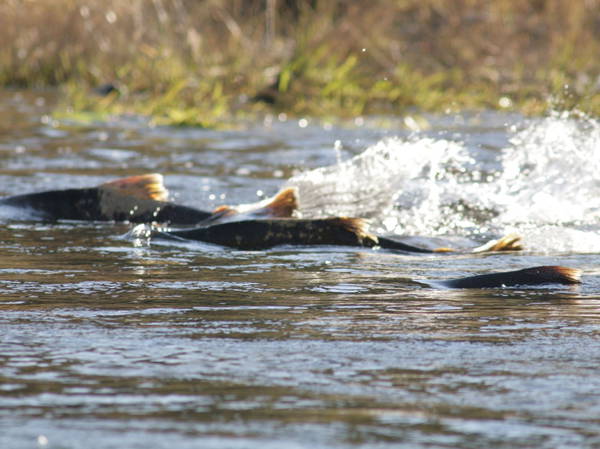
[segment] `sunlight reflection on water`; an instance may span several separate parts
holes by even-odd
[[[372,195],[373,225],[431,236],[449,228],[461,237],[479,238],[474,223],[492,233],[515,225],[533,246],[523,254],[453,255],[407,255],[369,249],[281,247],[266,251],[237,251],[205,244],[133,244],[126,223],[40,223],[2,214],[0,242],[0,448],[77,448],[93,439],[95,447],[261,448],[436,447],[528,448],[589,447],[600,444],[598,359],[600,319],[597,224],[594,165],[583,166],[596,147],[597,125],[559,116],[538,120],[484,113],[477,117],[431,117],[431,130],[418,135],[404,128],[342,127],[287,122],[237,131],[146,128],[142,121],[79,126],[37,120],[44,108],[23,106],[15,117],[7,101],[0,114],[16,125],[0,138],[2,193],[95,185],[107,179],[145,171],[162,171],[176,200],[207,209],[219,203],[221,195],[240,204],[255,201],[259,190],[269,194],[281,186],[280,174],[315,190],[340,187],[339,206],[352,213],[352,201]],[[425,282],[480,272],[558,263],[584,269],[584,284],[574,287],[461,291],[432,289]],[[540,217],[541,203],[527,208],[542,190],[571,204]],[[543,176],[549,170],[570,182],[569,189],[543,183]],[[578,153],[562,165],[561,144],[577,145]],[[306,208],[334,207],[308,202]],[[521,209],[505,208],[518,200]],[[581,202],[571,200],[581,188]]]

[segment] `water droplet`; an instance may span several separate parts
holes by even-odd
[[[105,15],[105,17],[106,19],[109,24],[113,24],[116,22],[117,18],[117,16],[115,12],[111,10],[109,10]]]
[[[411,116],[406,116],[403,121],[404,121],[405,126],[409,129],[413,131],[419,131],[421,128],[419,124],[415,118]]]
[[[334,143],[334,149],[336,157],[336,161],[338,165],[342,163],[342,153],[343,146],[340,140],[336,140]]]
[[[509,97],[505,96],[504,96],[500,98],[498,102],[499,106],[503,108],[508,108],[512,106],[512,101]]]

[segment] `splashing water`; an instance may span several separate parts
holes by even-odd
[[[369,218],[379,218],[390,214],[396,202],[408,200],[404,197],[405,192],[413,191],[413,197],[439,195],[438,188],[444,183],[455,185],[459,178],[447,176],[456,170],[465,172],[462,167],[473,162],[460,145],[446,140],[435,140],[428,138],[403,141],[397,138],[392,138],[381,141],[354,158],[334,166],[319,168],[296,176],[290,179],[287,184],[298,188],[300,192],[302,215],[308,217],[313,217],[325,215],[353,215]],[[409,202],[419,202],[414,197]]]
[[[292,178],[287,184],[299,187],[302,214],[306,216],[335,215],[371,217],[374,230],[378,232],[420,235],[452,235],[474,236],[518,232],[531,242],[530,247],[540,251],[567,251],[584,252],[600,250],[600,237],[597,232],[600,227],[600,182],[597,175],[600,171],[600,122],[587,118],[573,118],[566,114],[555,114],[545,118],[529,121],[519,130],[514,127],[507,127],[510,139],[507,148],[495,149],[468,146],[464,143],[418,136],[405,140],[397,138],[382,140],[354,158],[334,166],[309,171]]]
[[[505,223],[521,223],[534,225],[545,224],[571,224],[578,225],[598,223],[600,216],[600,203],[598,174],[600,169],[600,123],[589,119],[585,120],[570,119],[567,115],[557,115],[546,119],[517,133],[511,140],[512,146],[504,150],[502,162],[504,169],[497,183],[498,197],[508,200],[505,205],[506,211],[502,218]]]

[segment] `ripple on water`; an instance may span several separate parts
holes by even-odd
[[[146,121],[133,119],[83,127],[46,122],[22,123],[0,139],[3,193],[16,194],[24,191],[96,185],[109,179],[147,171],[164,171],[168,186],[178,201],[208,209],[222,201],[249,202],[280,187],[282,172],[301,188],[303,212],[371,215],[373,229],[425,235],[418,243],[437,245],[450,233],[466,239],[449,241],[464,247],[511,228],[523,233],[531,251],[521,254],[424,256],[351,248],[279,248],[255,253],[202,244],[149,243],[134,247],[127,225],[108,223],[41,223],[0,210],[0,393],[0,446],[18,449],[34,446],[76,448],[92,440],[98,448],[126,447],[231,448],[467,447],[522,448],[593,447],[600,444],[598,359],[600,355],[597,253],[596,151],[598,136],[596,121],[557,116],[541,119],[485,114],[478,117],[431,117],[431,131],[408,134],[407,129],[347,128],[289,121],[235,131],[147,127]],[[423,281],[558,262],[584,269],[584,283],[580,287],[460,291],[433,289]]]

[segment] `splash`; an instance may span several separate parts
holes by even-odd
[[[44,218],[42,214],[35,210],[31,208],[25,207],[26,208],[17,207],[12,205],[2,204],[2,200],[0,198],[0,223],[4,223],[12,221],[18,221],[39,220]]]
[[[333,166],[320,168],[300,174],[290,179],[286,185],[297,187],[300,192],[300,212],[306,217],[335,215],[358,216],[366,218],[378,218],[388,215],[393,210],[396,203],[409,201],[408,207],[414,207],[423,200],[423,196],[431,196],[443,182],[453,184],[457,183],[457,177],[447,175],[456,170],[462,170],[461,166],[474,162],[469,156],[465,155],[460,145],[450,141],[426,138],[404,141],[397,138],[390,138],[377,143],[356,157]],[[404,194],[409,191],[413,193],[410,198]]]
[[[512,146],[504,150],[502,160],[503,171],[497,182],[497,196],[500,201],[504,200],[505,212],[501,218],[505,223],[530,224],[566,224],[579,225],[599,223],[600,215],[599,175],[600,171],[600,123],[590,119],[577,120],[563,114],[552,116],[530,126],[515,134],[511,140]]]
[[[298,187],[300,194],[300,212],[307,217],[335,215],[370,217],[374,231],[398,234],[484,236],[516,232],[533,241],[536,251],[600,251],[600,238],[597,232],[600,227],[600,123],[590,118],[577,118],[564,114],[555,114],[542,119],[525,120],[504,130],[509,140],[509,146],[494,148],[416,135],[409,139],[392,138],[383,140],[351,159],[333,166],[305,172],[289,180],[288,184]]]

